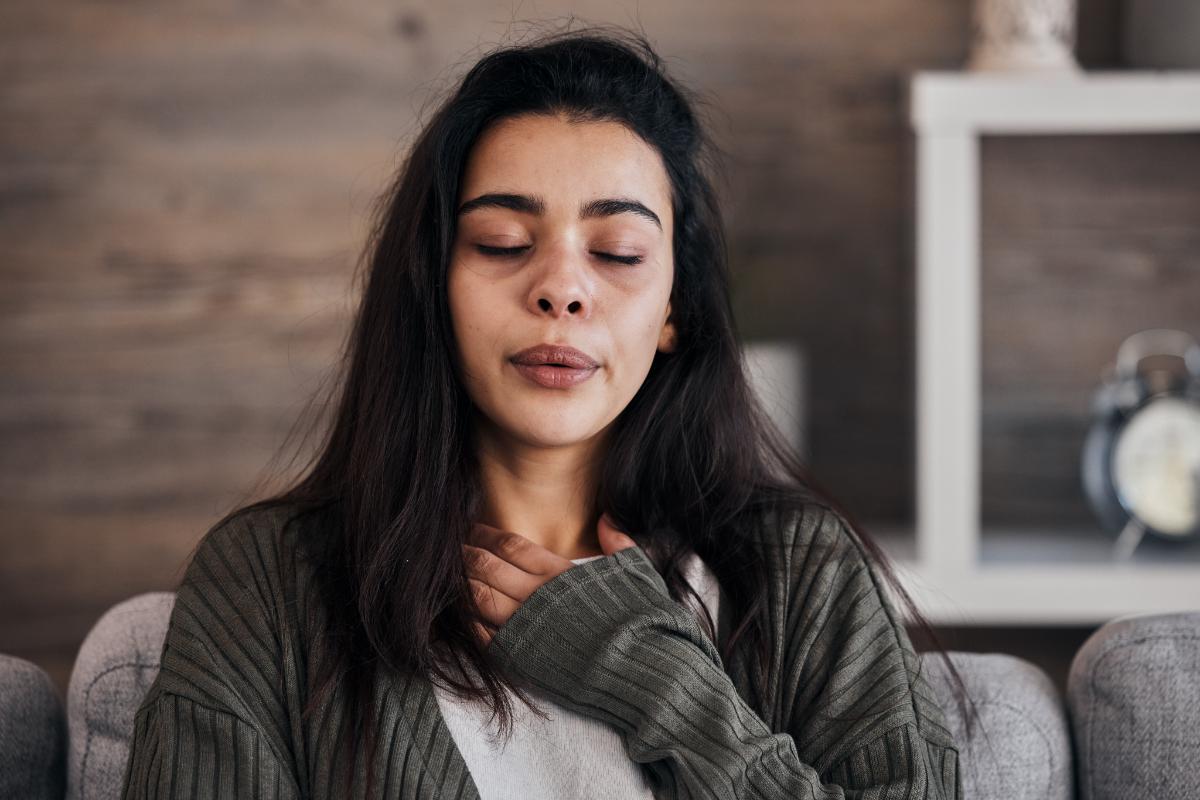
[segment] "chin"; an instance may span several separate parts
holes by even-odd
[[[522,403],[505,410],[506,414],[498,418],[506,434],[531,446],[544,447],[561,447],[575,445],[592,439],[606,426],[602,415],[590,413],[579,404],[571,408],[555,408],[536,403],[528,404]]]
[[[531,445],[541,447],[562,447],[575,445],[586,441],[594,437],[599,431],[595,426],[587,424],[565,424],[541,424],[534,426],[526,426],[517,431],[513,431],[514,435]]]

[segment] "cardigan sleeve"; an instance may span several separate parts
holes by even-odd
[[[663,797],[775,800],[857,798],[900,800],[961,800],[956,749],[923,696],[930,694],[909,672],[916,656],[860,552],[836,529],[837,519],[812,512],[789,530],[774,564],[782,634],[776,648],[783,669],[773,674],[774,694],[768,705],[783,708],[774,730],[742,698],[693,612],[671,599],[665,584],[640,546],[572,567],[539,587],[496,633],[490,646],[503,670],[564,706],[616,726],[631,758],[645,766]],[[922,712],[935,716],[932,727]]]
[[[302,796],[289,746],[287,714],[282,696],[281,638],[270,548],[271,518],[261,514],[236,517],[210,530],[201,541],[178,588],[162,650],[160,669],[136,712],[123,781],[122,800],[193,798],[288,798]]]
[[[283,800],[300,797],[282,764],[253,725],[226,711],[206,707],[189,698],[164,693],[140,708],[136,718],[130,756],[125,769],[121,800],[222,800],[226,798],[269,798]]]

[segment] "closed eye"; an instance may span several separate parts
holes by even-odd
[[[479,244],[475,246],[481,254],[499,257],[514,257],[519,255],[529,248],[529,246],[523,246],[507,248],[497,247]],[[606,260],[627,265],[635,265],[641,263],[643,258],[637,255],[625,256],[602,252],[592,251],[593,255]]]

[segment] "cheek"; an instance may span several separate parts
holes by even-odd
[[[481,347],[490,340],[487,335],[489,320],[488,312],[490,307],[483,295],[470,279],[469,275],[458,270],[452,270],[448,278],[448,304],[459,356],[465,366],[470,366],[481,358]]]
[[[656,353],[665,310],[665,299],[662,303],[662,308],[657,300],[626,307],[626,312],[612,321],[612,329],[620,354],[620,363],[626,367],[622,372],[622,381],[641,381],[647,373]]]

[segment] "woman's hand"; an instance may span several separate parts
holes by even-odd
[[[556,576],[576,565],[571,560],[563,558],[523,536],[477,522],[472,528],[472,542],[463,546],[467,564],[468,578],[483,620],[475,625],[486,646],[494,634],[535,590]],[[636,544],[633,539],[617,530],[606,515],[601,516],[597,529],[601,548],[606,556]]]

